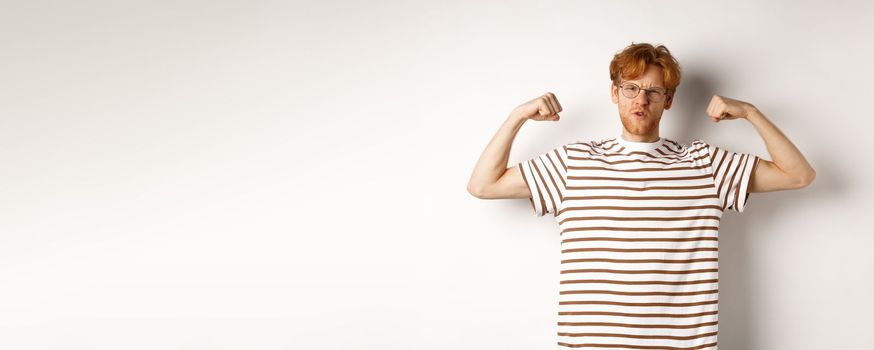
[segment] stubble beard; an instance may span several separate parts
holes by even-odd
[[[657,119],[650,116],[645,119],[640,121],[636,121],[631,118],[635,118],[633,117],[622,117],[621,121],[625,129],[630,133],[634,135],[643,136],[651,135],[654,131],[658,130],[660,118]]]

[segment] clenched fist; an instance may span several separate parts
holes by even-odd
[[[558,101],[553,93],[548,92],[543,95],[518,106],[511,112],[511,116],[514,116],[524,120],[529,119],[540,121],[548,120],[553,121],[558,121],[560,117],[559,117],[558,113],[562,111],[562,108]]]
[[[711,118],[712,122],[718,122],[724,119],[729,120],[740,118],[747,118],[750,108],[755,108],[751,103],[746,102],[725,97],[718,95],[714,95],[711,100],[706,112]]]

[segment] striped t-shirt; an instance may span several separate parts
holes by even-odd
[[[537,217],[551,212],[559,223],[561,239],[560,289],[558,311],[558,345],[562,347],[596,349],[717,349],[718,311],[718,229],[723,212],[728,208],[742,213],[749,197],[748,186],[759,159],[756,155],[730,152],[697,139],[689,147],[663,137],[653,143],[633,142],[616,137],[599,141],[569,143],[518,164],[532,195],[531,204]]]

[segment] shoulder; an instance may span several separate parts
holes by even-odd
[[[566,147],[573,148],[578,150],[591,151],[595,151],[599,153],[612,148],[616,143],[615,137],[610,138],[592,139],[587,140],[575,141],[567,144]]]
[[[576,141],[570,142],[564,145],[566,148],[576,150],[592,150],[598,148],[600,144],[598,140],[578,140]]]
[[[704,140],[697,138],[692,139],[689,144],[679,142],[673,139],[666,139],[662,147],[668,149],[681,157],[685,158],[700,159],[709,154],[709,145]]]
[[[689,147],[691,153],[700,153],[709,154],[711,146],[708,142],[700,138],[695,138],[691,141],[691,145]]]

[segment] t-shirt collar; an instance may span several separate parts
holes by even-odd
[[[657,141],[651,142],[637,142],[625,140],[621,134],[615,138],[618,145],[625,148],[625,150],[632,151],[652,151],[658,148],[663,145],[665,141],[665,137],[660,137]]]

